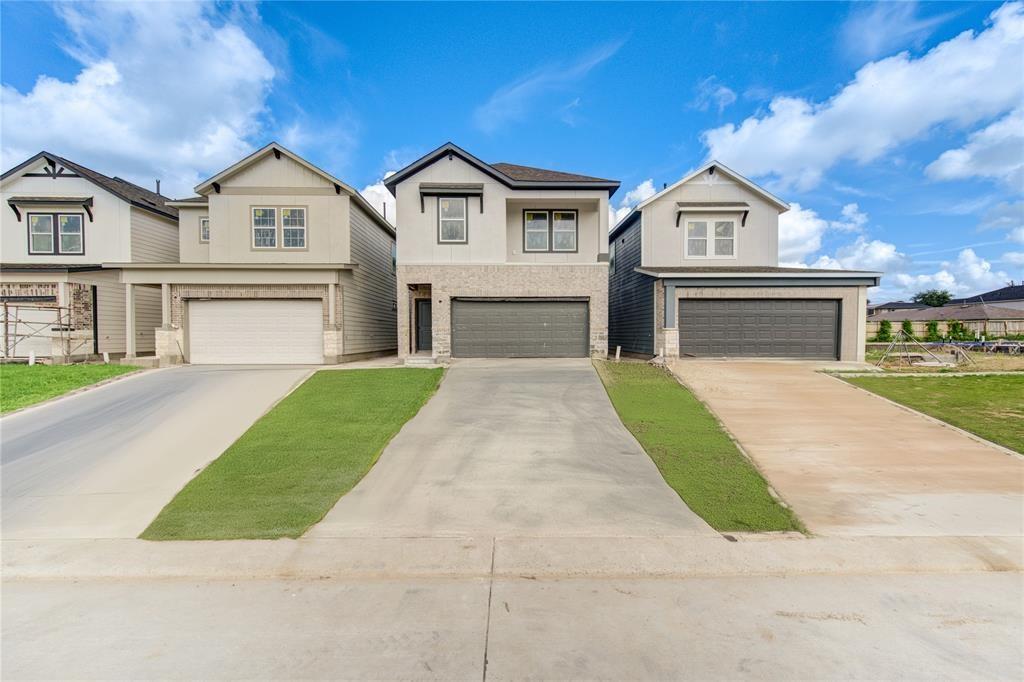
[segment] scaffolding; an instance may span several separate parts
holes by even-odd
[[[86,355],[91,352],[92,338],[76,335],[71,322],[71,309],[67,307],[31,304],[3,301],[0,322],[2,329],[2,346],[0,350],[0,358],[8,361],[32,358],[55,360],[57,356],[67,363],[73,356]]]

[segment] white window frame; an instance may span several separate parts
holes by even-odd
[[[72,213],[62,213],[57,215],[56,237],[57,239],[56,249],[58,254],[67,255],[83,255],[85,250],[84,237],[84,218],[82,214]],[[65,233],[61,222],[61,218],[72,217],[77,218],[78,224],[77,235],[79,239],[79,248],[76,250],[65,249],[63,243],[63,237],[67,234],[76,234],[72,232]]]
[[[278,211],[277,207],[265,206],[253,206],[250,211],[251,233],[251,247],[255,250],[270,250],[278,248]],[[256,229],[261,229],[266,230],[273,229],[274,237],[274,241],[273,245],[267,246],[256,245]],[[255,214],[257,210],[266,210],[273,211],[274,219],[274,225],[271,227],[262,225],[258,227],[255,222],[256,218]]]
[[[199,217],[199,243],[209,243],[210,237],[210,220],[208,216]]]
[[[578,211],[567,209],[553,209],[550,216],[551,236],[550,241],[551,251],[557,253],[576,253],[579,249],[579,222]],[[573,226],[572,231],[574,236],[572,249],[556,248],[555,235],[557,231],[566,232],[568,230],[556,230],[555,223],[555,214],[568,214],[573,216]]]
[[[439,244],[464,244],[468,243],[468,198],[464,196],[437,196],[437,215],[438,219],[437,228],[437,238]],[[441,208],[443,201],[456,201],[461,202],[463,210],[463,214],[462,218],[446,218],[442,217]],[[443,221],[452,222],[462,222],[462,239],[443,239]]]
[[[738,221],[734,218],[727,218],[719,216],[710,216],[706,217],[690,216],[684,222],[683,244],[684,248],[684,258],[698,260],[736,260],[738,252]],[[733,227],[733,234],[732,239],[733,251],[732,255],[715,255],[715,225],[719,222],[730,222]],[[694,223],[705,223],[707,227],[705,237],[696,239],[704,239],[706,247],[704,255],[690,254],[690,235],[689,226]]]
[[[55,255],[57,252],[57,245],[54,227],[55,214],[49,213],[30,213],[25,217],[28,224],[28,251],[29,255]],[[33,242],[32,219],[35,217],[41,217],[46,216],[50,221],[49,229],[46,233],[49,237],[51,246],[49,250],[37,250],[33,248]],[[38,235],[43,235],[43,232],[39,232]]]
[[[552,244],[551,241],[552,219],[551,212],[547,210],[535,209],[526,209],[523,213],[523,252],[542,253],[550,252]],[[539,234],[541,230],[530,230],[528,226],[530,221],[530,215],[543,215],[545,219],[545,223],[543,233],[545,236],[545,244],[543,248],[530,248],[528,236],[532,233]]]
[[[287,250],[304,250],[308,248],[307,211],[305,207],[297,207],[285,206],[277,209],[281,217],[280,224],[281,236],[280,240],[281,248]],[[302,244],[299,246],[287,246],[284,233],[288,230],[301,230],[302,234]],[[302,226],[300,227],[285,225],[285,211],[297,211],[301,212],[302,218]]]

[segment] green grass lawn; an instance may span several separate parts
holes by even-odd
[[[150,540],[197,540],[298,537],[317,521],[369,471],[386,445],[437,389],[443,369],[402,369],[324,370],[315,374],[259,420],[227,450],[186,485],[140,536]]]
[[[792,512],[773,498],[762,475],[743,454],[704,405],[666,371],[644,363],[596,362],[597,368],[613,404],[625,426],[631,431],[658,467],[666,481],[692,510],[718,531],[804,531],[802,525]]]
[[[1014,450],[1024,453],[1024,376],[1004,375],[984,375],[980,376],[878,377],[848,377],[846,381]]]
[[[5,413],[25,407],[116,376],[136,371],[139,367],[123,365],[83,364],[61,365],[52,365],[2,364],[0,368],[0,413]]]

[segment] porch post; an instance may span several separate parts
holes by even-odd
[[[171,329],[171,315],[170,311],[171,305],[171,300],[170,287],[169,283],[161,283],[161,301],[162,323],[162,329]]]
[[[126,335],[126,358],[134,358],[136,353],[135,332],[135,300],[134,285],[130,283],[125,283],[125,305]]]

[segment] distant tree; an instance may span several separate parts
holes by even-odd
[[[902,331],[911,339],[915,338],[913,323],[909,320],[903,320],[901,326]]]
[[[938,330],[938,322],[933,320],[927,323],[925,340],[931,342],[940,341],[942,338]]]
[[[892,326],[890,320],[882,320],[880,323],[874,340],[880,342],[892,341]]]
[[[942,306],[949,302],[952,298],[951,293],[945,290],[935,289],[931,289],[915,294],[912,299],[914,302],[923,304],[932,307],[937,307]]]

